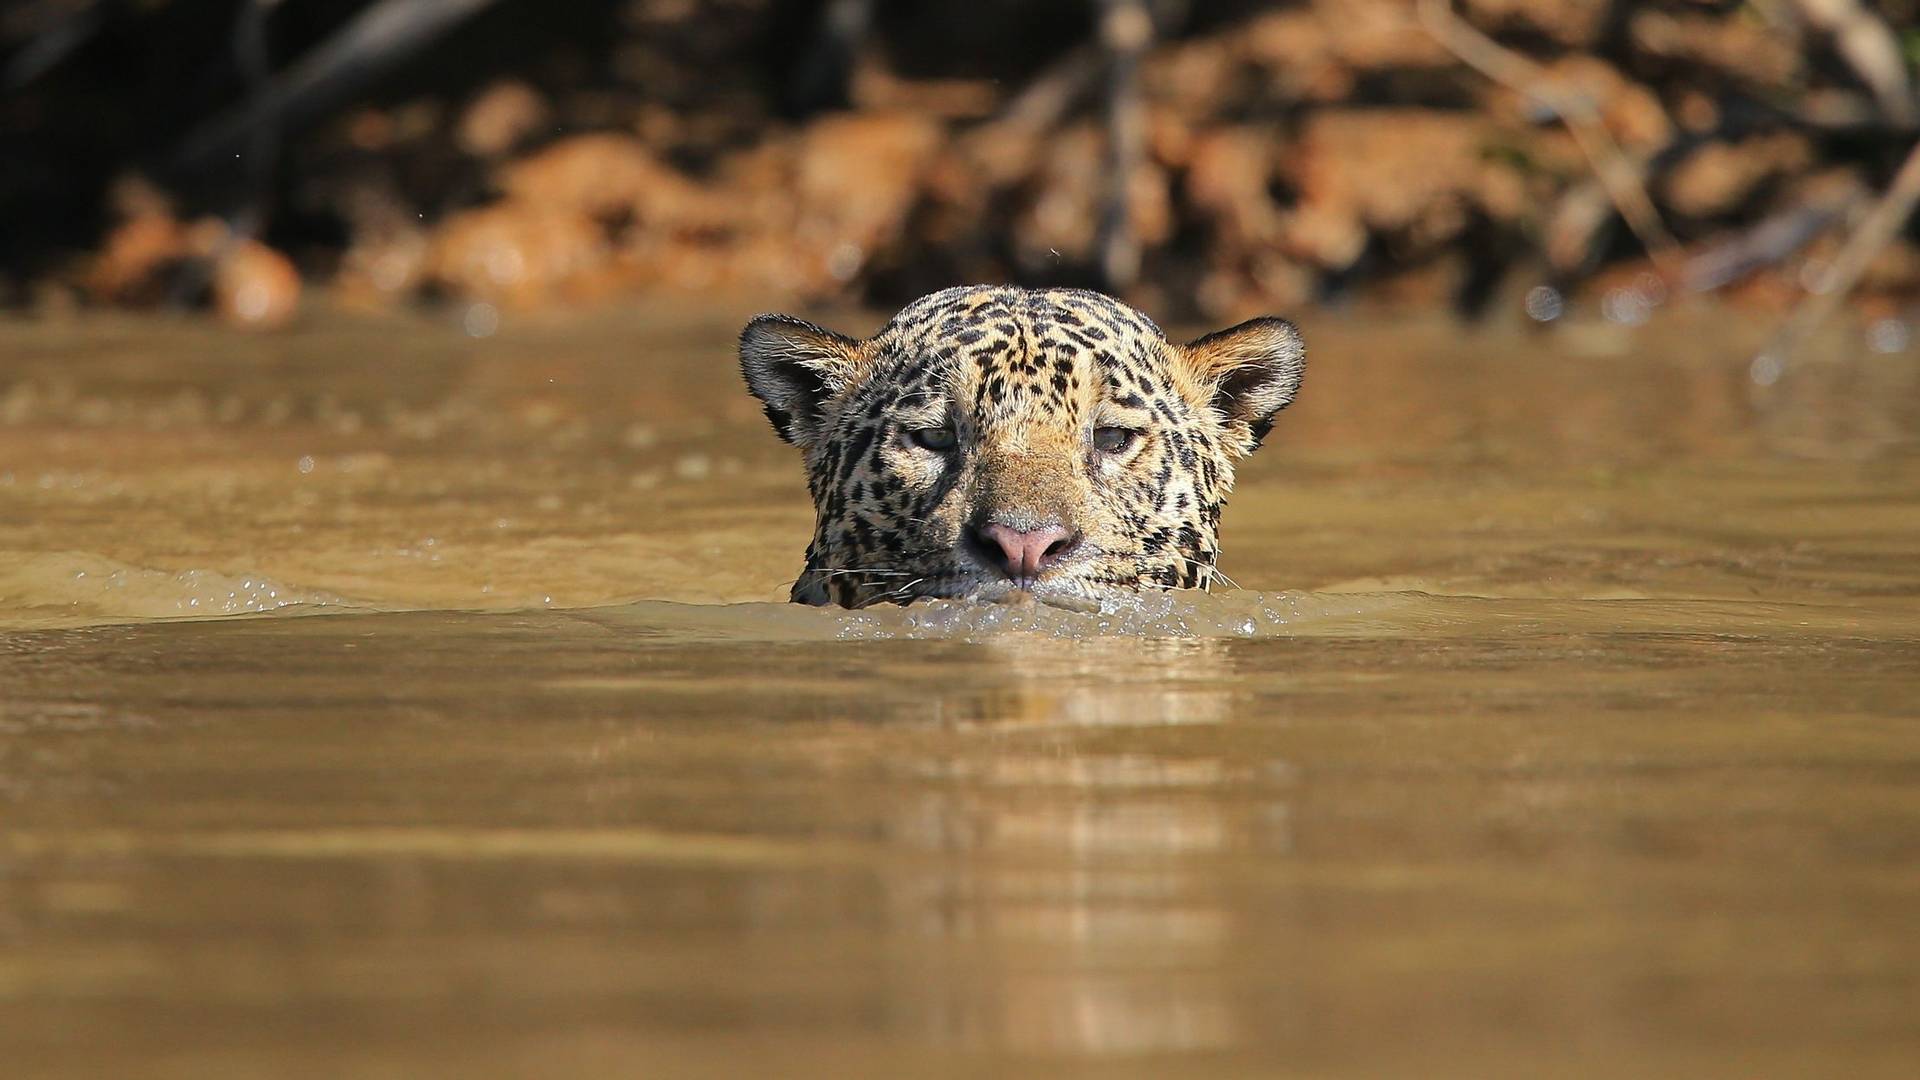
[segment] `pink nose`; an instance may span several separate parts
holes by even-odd
[[[999,523],[988,523],[976,529],[975,542],[982,554],[1009,577],[1021,582],[1030,582],[1066,555],[1079,542],[1078,534],[1060,525],[1047,525],[1031,530],[1019,530]]]

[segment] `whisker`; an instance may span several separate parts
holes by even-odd
[[[1232,588],[1238,590],[1243,589],[1240,585],[1213,564],[1185,557],[1176,553],[1176,557],[1192,566],[1205,568],[1207,579],[1217,578],[1223,581]]]
[[[881,595],[880,600],[891,600],[902,597],[917,585],[927,580],[924,576],[912,580],[897,588]]]
[[[1219,578],[1232,588],[1236,590],[1242,590],[1242,587],[1234,580],[1216,567],[1210,567],[1210,576]]]
[[[810,576],[823,576],[830,579],[846,575],[863,575],[871,577],[909,577],[911,572],[877,569],[816,567],[806,569],[798,576],[787,583],[787,587],[791,588]]]

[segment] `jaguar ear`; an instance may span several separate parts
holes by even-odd
[[[827,402],[851,383],[856,367],[857,341],[787,315],[763,314],[753,319],[742,332],[739,349],[742,372],[751,392],[762,401],[768,419],[783,439],[804,449],[818,437]]]
[[[1263,316],[1202,337],[1183,346],[1183,351],[1204,385],[1213,387],[1213,407],[1225,423],[1229,451],[1239,456],[1253,452],[1271,429],[1275,414],[1293,402],[1303,377],[1305,364],[1304,344],[1295,326],[1283,319]]]

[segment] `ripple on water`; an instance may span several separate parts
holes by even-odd
[[[1223,595],[1190,592],[1146,594],[1109,599],[1097,610],[1074,610],[1036,602],[988,603],[960,600],[923,600],[904,607],[878,606],[855,611],[777,603],[706,605],[645,601],[578,611],[575,615],[620,631],[667,638],[745,641],[788,641],[983,640],[1019,636],[1065,639],[1116,637],[1157,638],[1204,638],[1278,636],[1332,620],[1356,618],[1405,604],[1403,598],[1424,594],[1320,594],[1304,592],[1241,592]]]
[[[1123,637],[1216,639],[1294,637],[1501,637],[1549,634],[1682,634],[1739,638],[1863,632],[1913,634],[1920,631],[1920,619],[1901,611],[1772,602],[1693,599],[1548,599],[1435,594],[1416,590],[1369,592],[1244,591],[1156,593],[1107,601],[1097,613],[1068,610],[1035,603],[983,604],[960,601],[926,601],[902,608],[876,608],[833,614],[841,640],[931,639],[974,640],[1018,633],[1055,638]]]
[[[651,600],[565,611],[546,609],[542,617],[596,623],[618,632],[665,640],[755,642],[868,642],[894,640],[1095,639],[1453,638],[1583,634],[1682,634],[1734,640],[1766,640],[1799,635],[1876,634],[1920,638],[1920,616],[1900,608],[1681,598],[1551,598],[1441,594],[1401,588],[1392,591],[1158,592],[1108,598],[1095,610],[1052,606],[1023,597],[1021,602],[921,601],[904,607],[884,606],[852,611],[779,603],[696,604]],[[0,551],[0,627],[17,629],[269,613],[350,613],[377,610],[362,602],[255,574],[228,574],[206,569],[169,570],[131,565],[89,553],[59,552],[12,557]],[[379,605],[389,613],[419,609]]]
[[[925,601],[902,608],[870,608],[844,615],[839,637],[846,640],[903,639],[963,639],[1013,633],[1039,634],[1050,637],[1125,636],[1190,638],[1203,637],[1251,637],[1282,630],[1303,615],[1303,602],[1311,614],[1327,607],[1310,593],[1150,593],[1106,599],[1096,610],[1057,606],[1041,602],[997,603],[939,600]],[[1356,614],[1367,605],[1355,605]]]
[[[257,574],[226,574],[206,569],[169,570],[131,565],[86,552],[53,552],[26,555],[0,563],[0,604],[12,619],[26,624],[215,616],[352,606],[350,601],[336,595],[297,587]]]

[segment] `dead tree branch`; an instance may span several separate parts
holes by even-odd
[[[262,124],[286,124],[290,118],[353,91],[495,1],[491,0],[379,0],[275,77],[245,101],[204,124],[184,141],[174,160],[179,167],[193,168],[247,145]]]
[[[1662,273],[1672,278],[1679,270],[1676,253],[1679,245],[1663,221],[1646,190],[1646,165],[1629,157],[1606,128],[1597,106],[1583,94],[1564,92],[1539,65],[1503,47],[1458,17],[1447,0],[1419,0],[1420,19],[1429,33],[1460,60],[1490,78],[1534,100],[1565,123],[1615,207]]]
[[[1916,101],[1899,42],[1883,21],[1855,0],[1796,0],[1795,6],[1806,22],[1832,37],[1835,50],[1872,92],[1881,111],[1888,120],[1898,125],[1908,125],[1916,121]]]

